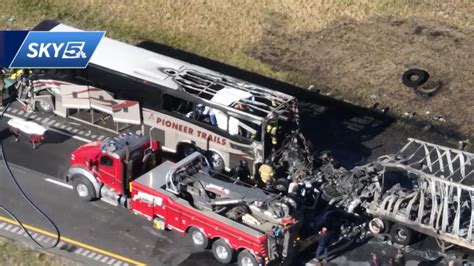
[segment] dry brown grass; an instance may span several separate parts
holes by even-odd
[[[3,10],[10,10],[17,15],[18,26],[33,27],[41,18],[56,18],[82,27],[107,30],[109,36],[132,42],[144,38],[148,38],[247,69],[275,77],[285,77],[284,73],[276,73],[263,64],[249,57],[244,51],[249,45],[258,41],[263,33],[263,22],[270,15],[276,13],[284,14],[288,17],[289,32],[314,31],[324,28],[328,23],[344,18],[350,18],[361,21],[373,16],[415,16],[431,18],[438,17],[444,21],[462,27],[472,27],[474,23],[474,9],[471,1],[403,1],[339,0],[327,1],[297,0],[264,0],[258,1],[248,0],[232,1],[214,0],[174,1],[169,0],[161,1],[148,0],[120,1],[96,0],[7,0],[7,8]]]
[[[258,46],[266,31],[265,27],[273,24],[267,22],[279,16],[285,16],[287,36],[297,35],[302,32],[318,32],[338,21],[347,20],[363,23],[375,17],[398,17],[437,21],[464,29],[474,29],[474,1],[378,0],[262,0],[258,1],[248,0],[206,0],[180,1],[164,0],[160,1],[150,0],[121,1],[89,0],[8,0],[2,8],[16,17],[15,22],[5,22],[11,14],[4,14],[0,26],[9,28],[32,27],[44,18],[58,19],[70,24],[89,29],[105,29],[109,37],[135,42],[142,39],[151,39],[248,70],[278,79],[306,86],[310,83],[304,78],[298,78],[298,74],[276,68],[263,61],[251,56],[251,50]],[[344,90],[334,88],[340,97],[344,97]],[[304,41],[298,45],[306,46]],[[339,85],[331,83],[331,87]]]
[[[54,256],[50,254],[39,251],[34,250],[31,248],[15,242],[5,238],[0,238],[0,265],[14,265],[37,266],[45,265],[52,266],[77,266],[82,264],[65,259]]]

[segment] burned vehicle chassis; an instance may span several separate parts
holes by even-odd
[[[350,171],[340,168],[336,168],[329,165],[321,169],[325,180],[321,187],[322,197],[334,206],[356,215],[365,215],[370,219],[369,230],[374,234],[389,233],[393,241],[399,244],[406,245],[411,244],[415,236],[415,232],[434,237],[443,251],[454,245],[474,249],[473,237],[474,213],[474,189],[473,185],[474,171],[474,154],[463,151],[449,148],[415,139],[409,139],[407,144],[396,154],[379,157],[377,161],[361,166],[356,167]]]

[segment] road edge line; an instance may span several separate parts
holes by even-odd
[[[80,242],[66,237],[61,236],[61,240],[65,242],[85,248],[99,253],[130,263],[137,265],[143,266],[146,265],[146,264],[114,253]],[[50,232],[34,226],[26,224],[23,224],[24,227],[30,230],[55,238],[57,237],[56,234]],[[0,220],[7,222],[11,224],[20,225],[14,220],[0,215]]]

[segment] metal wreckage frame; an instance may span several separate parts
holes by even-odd
[[[401,244],[410,244],[414,237],[413,230],[436,238],[443,250],[454,244],[474,250],[473,236],[474,216],[474,187],[471,187],[474,169],[473,160],[474,154],[410,138],[408,142],[397,154],[381,156],[377,161],[349,170],[339,167],[328,155],[313,157],[305,137],[298,131],[291,138],[287,138],[281,148],[274,152],[270,161],[274,163],[275,176],[299,177],[300,181],[313,184],[320,190],[322,197],[330,205],[356,215],[370,217],[369,228],[372,233],[390,233],[393,240]],[[344,229],[346,233],[340,236],[341,238],[365,235],[365,224],[354,224]],[[195,88],[213,94],[202,75],[194,78],[204,84]],[[191,83],[183,79],[183,85]],[[358,234],[350,233],[351,230],[360,232]],[[228,80],[226,85],[231,85]]]
[[[474,250],[473,234],[474,226],[474,163],[474,154],[410,138],[405,146],[398,152],[392,155],[381,156],[375,161],[362,166],[356,167],[350,171],[336,166],[330,161],[320,168],[320,173],[324,180],[320,188],[324,199],[328,201],[330,205],[343,209],[349,213],[366,216],[370,219],[368,227],[372,234],[389,233],[393,241],[399,244],[406,245],[412,243],[415,237],[415,231],[435,238],[443,251],[455,245]]]

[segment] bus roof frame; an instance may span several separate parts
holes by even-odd
[[[191,96],[188,99],[194,102],[200,102],[212,108],[225,109],[227,113],[237,118],[249,121],[260,125],[266,118],[276,111],[292,101],[296,101],[295,97],[232,77],[192,64],[139,47],[105,37],[104,37],[99,44],[90,61],[90,64],[108,71],[112,71],[146,83],[150,85],[158,86],[169,94],[173,91],[180,91],[185,93],[175,95],[181,97],[184,95]],[[244,104],[251,105],[251,108],[259,110],[267,114],[261,116],[216,103],[199,96],[199,94],[194,94],[187,91],[174,80],[169,73],[162,81],[136,72],[146,66],[146,63],[156,63],[152,66],[157,66],[156,61],[161,58],[162,68],[170,68],[175,67],[174,71],[187,71],[201,73],[207,76],[210,81],[213,77],[217,79],[226,86],[231,87],[252,93],[256,97],[262,97],[270,101],[274,100],[278,100],[278,105],[274,107],[265,103],[253,104],[246,101],[239,101]],[[54,21],[46,20],[39,24],[34,30],[57,31],[82,31],[82,30]],[[135,61],[120,60],[117,55],[125,56],[126,52],[116,52],[119,47],[123,48],[129,52],[129,60],[132,56]],[[118,61],[127,61],[127,66],[131,64],[133,66],[128,68],[123,64],[117,64]],[[103,56],[111,53],[111,50],[117,54],[113,57]],[[210,85],[202,88],[202,91],[209,91]],[[265,110],[259,106],[264,105],[268,106],[270,110]],[[137,61],[146,57],[145,64]],[[127,69],[125,72],[117,68]],[[119,67],[114,69],[114,64]]]

